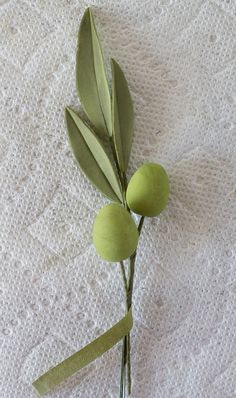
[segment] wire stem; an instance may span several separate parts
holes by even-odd
[[[137,252],[135,250],[135,252],[130,258],[129,276],[128,280],[127,299],[127,307],[128,311],[131,308],[132,304],[133,284],[134,284],[135,264],[136,256]],[[128,388],[128,393],[130,396],[131,392],[132,385],[131,374],[131,347],[130,334],[128,334],[127,339],[127,368]],[[141,232],[143,226],[144,220],[144,216],[142,216],[139,223],[138,228],[139,234],[140,236]]]
[[[122,354],[121,365],[120,390],[120,398],[125,398],[126,388],[126,378],[127,376],[128,392],[128,396],[132,395],[131,394],[132,383],[131,372],[131,345],[130,332],[128,335],[123,338]],[[132,299],[134,278],[135,266],[136,254],[136,250],[135,253],[130,257],[129,262],[129,274],[127,279],[125,267],[123,261],[120,261],[120,265],[126,298],[126,303],[127,311],[131,308],[132,304]],[[124,207],[130,212],[129,208],[126,201],[126,196],[127,180],[125,172],[120,171],[114,143],[111,137],[111,146],[117,169],[123,191]],[[144,221],[144,216],[142,216],[139,221],[138,230],[140,236]]]
[[[122,354],[121,365],[120,384],[120,393],[119,397],[121,398],[125,398],[125,392],[126,378],[126,374],[125,369],[126,371],[127,356],[127,352],[128,346],[127,341],[127,337],[126,335],[123,339]],[[127,311],[128,311],[127,292],[128,287],[128,283],[126,275],[125,266],[123,261],[120,261],[120,268],[122,276],[125,294]]]

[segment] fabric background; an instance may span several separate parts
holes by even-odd
[[[236,2],[232,0],[203,1],[199,0],[105,0],[42,0],[8,1],[0,0],[0,73],[1,85],[0,108],[1,113],[0,156],[1,163],[0,262],[0,398],[33,398],[37,395],[30,384],[37,376],[99,335],[123,316],[125,304],[119,266],[101,262],[91,244],[91,227],[96,212],[106,202],[81,173],[73,159],[68,146],[64,121],[64,106],[69,105],[80,108],[75,87],[75,55],[78,27],[85,8],[92,5],[108,66],[111,55],[117,60],[126,74],[134,101],[136,115],[134,140],[129,175],[144,162],[153,161],[162,163],[170,175],[171,197],[168,209],[157,219],[145,220],[136,269],[134,303],[134,328],[132,334],[133,398],[236,398],[236,337],[235,200],[236,64]],[[118,398],[121,345],[119,345],[50,394],[50,398]]]

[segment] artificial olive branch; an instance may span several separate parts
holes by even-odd
[[[59,384],[106,352],[123,339],[120,382],[120,398],[126,398],[126,392],[131,396],[132,387],[131,374],[131,345],[130,332],[133,326],[132,309],[132,303],[135,269],[135,263],[139,238],[144,222],[144,217],[153,217],[159,215],[167,205],[169,190],[168,176],[161,165],[153,163],[147,163],[140,167],[127,183],[126,172],[132,145],[134,122],[134,112],[130,92],[123,71],[115,60],[111,58],[112,80],[112,94],[110,91],[106,76],[102,50],[94,22],[92,11],[88,8],[85,12],[80,25],[78,47],[76,59],[76,86],[81,105],[89,120],[89,124],[76,112],[67,106],[65,116],[69,142],[74,156],[80,167],[94,186],[112,202],[101,209],[96,216],[93,227],[93,243],[97,252],[104,261],[119,263],[124,286],[126,305],[126,313],[123,318],[93,341],[50,369],[33,382],[34,387],[40,395],[46,394]],[[113,158],[112,160],[103,143],[104,139],[109,144]],[[132,216],[132,212],[141,216],[137,227]],[[127,276],[124,260],[129,262]]]

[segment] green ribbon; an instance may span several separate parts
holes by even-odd
[[[34,387],[41,396],[45,395],[62,382],[84,367],[109,350],[125,336],[129,333],[132,328],[133,322],[131,308],[125,316],[117,323],[103,334],[77,352],[46,372],[33,382]]]

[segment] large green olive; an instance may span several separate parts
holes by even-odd
[[[109,204],[102,208],[97,215],[93,227],[93,243],[99,255],[105,260],[112,262],[117,262],[125,259],[131,256],[136,249],[138,241],[139,234],[135,223],[128,211],[118,204]]]
[[[149,217],[157,216],[163,211],[167,204],[169,193],[169,185],[168,178],[167,174],[165,170],[161,165],[153,163],[148,163],[143,165],[135,172],[130,181],[127,188],[126,197],[129,208],[134,212],[141,215]]]

